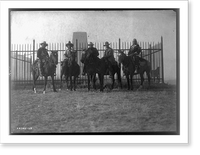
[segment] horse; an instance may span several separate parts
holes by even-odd
[[[44,72],[42,76],[44,76],[45,81],[44,84],[43,94],[45,94],[46,89],[47,81],[48,76],[51,76],[53,88],[53,91],[56,92],[56,89],[54,83],[54,75],[56,71],[56,66],[58,63],[58,51],[51,51],[50,57],[46,59],[43,67]],[[39,59],[38,59],[36,60],[35,60],[33,64],[31,69],[33,77],[33,90],[35,94],[36,92],[36,86],[35,88],[36,82],[40,74],[39,69]]]
[[[121,90],[122,88],[121,73],[120,74],[121,70],[120,72],[121,69],[117,61],[115,61],[115,64],[111,64],[109,61],[106,63],[110,64],[108,66],[108,70],[106,75],[110,75],[110,77],[112,81],[111,90],[114,89],[115,78],[114,75],[117,74],[118,85],[120,88]]]
[[[84,63],[86,72],[88,79],[88,92],[90,89],[90,83],[92,80],[93,84],[93,88],[96,89],[96,84],[95,86],[96,79],[96,75],[97,73],[99,78],[100,84],[100,91],[103,91],[104,87],[104,75],[106,75],[109,70],[112,81],[112,84],[111,89],[115,88],[114,87],[114,83],[115,81],[114,76],[117,72],[118,79],[118,83],[121,89],[122,87],[120,71],[120,68],[118,64],[112,65],[111,64],[107,59],[106,57],[100,58],[96,57],[94,61],[94,57],[93,59],[91,55],[91,51],[85,51],[82,53],[81,62]]]
[[[157,78],[158,83],[160,80],[160,67],[158,67],[154,70],[151,70],[151,76],[154,80],[155,83],[155,78]]]
[[[141,58],[139,58],[140,68],[138,72],[136,74],[135,71],[135,65],[132,60],[132,57],[131,56],[127,56],[124,52],[124,51],[119,50],[118,52],[119,52],[118,58],[119,56],[119,61],[123,66],[123,70],[126,77],[128,86],[128,90],[133,90],[133,82],[132,82],[134,74],[135,75],[140,74],[141,81],[140,86],[138,89],[139,90],[143,87],[144,77],[144,72],[146,72],[148,79],[148,89],[150,86],[150,81],[151,79],[150,74],[151,70],[151,66],[150,62],[145,59]],[[130,85],[131,83],[131,87]]]
[[[95,81],[96,83],[96,77],[97,71],[95,65],[94,65],[95,63],[91,57],[89,57],[88,50],[83,50],[82,55],[80,61],[85,65],[86,75],[87,73],[88,87],[88,91],[90,91],[90,84],[91,80],[93,84],[93,89],[97,90],[96,89]]]
[[[76,91],[76,80],[78,77],[80,73],[80,67],[75,60],[76,56],[76,52],[71,52],[70,58],[61,62],[61,71],[60,80],[61,78],[60,83],[60,91],[62,87],[62,78],[64,74],[65,76],[66,83],[67,85],[67,89],[68,87],[68,78],[70,78],[70,88],[71,92],[72,90]],[[72,83],[72,76],[73,78],[73,86]]]

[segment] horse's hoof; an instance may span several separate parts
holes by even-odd
[[[45,94],[45,91],[43,91],[43,94]]]

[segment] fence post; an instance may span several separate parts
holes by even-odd
[[[164,68],[163,55],[163,37],[161,35],[161,58],[162,72],[162,83],[164,83]]]
[[[149,46],[150,58],[150,62],[152,68],[152,54],[151,47],[151,43]]]
[[[76,53],[77,51],[76,59],[77,63],[79,58],[78,57],[79,54],[78,53],[78,40],[76,38]]]
[[[119,37],[119,50],[121,50],[121,39]],[[121,68],[121,63],[119,63],[120,71],[120,76],[122,76],[121,74],[122,66]],[[117,55],[119,53],[118,51]]]
[[[32,69],[32,63],[33,65],[32,59],[32,55],[30,58],[30,73],[29,71],[30,75],[29,73],[30,77],[29,79],[31,80],[31,77],[32,73],[31,75]]]
[[[33,40],[33,63],[35,60],[35,40]]]
[[[153,48],[152,49],[153,53],[152,51],[153,61],[153,70],[157,69],[155,67],[155,52],[154,54],[155,45],[153,41]],[[155,75],[154,77],[154,82],[155,80]]]
[[[25,78],[26,80],[25,76],[26,78],[26,66],[25,68],[26,64],[26,53],[24,53],[24,58],[23,56],[24,62],[24,74],[23,83],[25,83]]]

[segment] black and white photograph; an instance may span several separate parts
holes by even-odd
[[[178,72],[179,52],[177,45],[179,41],[178,33],[179,27],[178,28],[179,11],[175,9],[43,9],[10,9],[9,19],[10,33],[10,51],[9,55],[10,69],[10,134],[120,134],[124,135],[129,134],[179,134],[179,89],[177,89],[179,78]]]
[[[188,143],[188,65],[187,2],[151,2],[147,3],[137,2],[104,2],[85,2],[79,4],[75,2],[52,2],[47,3],[43,2],[20,2],[16,3],[6,2],[1,3],[1,24],[1,50],[6,52],[1,52],[1,106],[1,141],[5,143],[106,143]]]

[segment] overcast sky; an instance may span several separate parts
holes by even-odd
[[[138,11],[126,11],[122,11],[50,11],[33,11],[15,11],[11,12],[11,44],[21,44],[32,43],[34,38],[38,43],[45,41],[48,43],[54,43],[67,42],[72,39],[72,33],[78,31],[87,32],[88,37],[88,41],[97,42],[103,42],[107,41],[112,42],[117,42],[120,37],[122,41],[132,41],[135,37],[138,41],[145,42],[160,42],[161,36],[163,36],[164,42],[164,56],[165,78],[167,80],[175,79],[176,72],[175,68],[176,64],[176,13],[171,10],[156,10],[144,11],[146,10]]]

